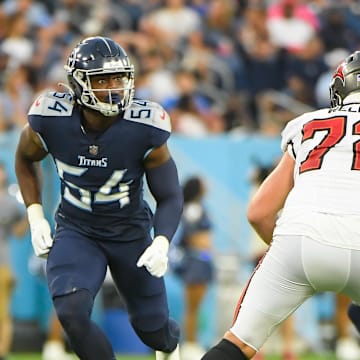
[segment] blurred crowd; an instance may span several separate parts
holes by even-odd
[[[334,69],[345,55],[360,48],[360,1],[353,0],[125,0],[2,0],[0,7],[0,133],[19,127],[26,123],[26,113],[35,96],[46,88],[56,88],[59,82],[66,82],[63,66],[71,48],[82,38],[99,34],[114,38],[126,49],[136,68],[136,97],[154,100],[162,104],[171,115],[174,132],[189,136],[200,136],[228,132],[252,133],[257,132],[268,135],[278,135],[285,123],[298,114],[316,107],[328,106],[328,84]]]

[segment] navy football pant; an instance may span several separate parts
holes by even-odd
[[[53,301],[59,319],[69,339],[74,352],[83,360],[94,360],[98,359],[115,360],[116,358],[113,352],[111,344],[98,326],[94,322],[90,320],[90,316],[93,303],[92,295],[86,290],[80,290],[67,295],[55,297]]]
[[[169,313],[164,280],[150,275],[144,267],[138,268],[136,262],[144,250],[151,242],[150,236],[137,241],[121,242],[89,238],[73,230],[62,227],[57,227],[54,244],[48,256],[47,269],[48,286],[59,318],[63,325],[75,352],[79,355],[81,359],[91,360],[91,357],[81,357],[82,351],[89,351],[84,348],[100,346],[105,351],[95,358],[110,359],[105,341],[99,341],[99,329],[92,328],[87,344],[79,344],[81,335],[76,333],[81,329],[86,317],[89,324],[93,301],[104,280],[108,266],[116,286],[125,301],[131,323],[139,335],[146,334],[142,339],[148,346],[157,350],[170,351],[176,347],[179,337],[178,331],[174,330],[174,322],[169,320]],[[162,335],[163,339],[151,336],[152,332]],[[74,293],[82,294],[73,297]]]

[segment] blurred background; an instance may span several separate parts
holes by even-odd
[[[169,145],[178,167],[181,183],[193,176],[199,176],[207,187],[203,202],[211,222],[211,237],[214,266],[214,278],[209,285],[198,312],[196,343],[205,349],[219,339],[230,324],[235,306],[245,281],[252,271],[260,240],[256,238],[245,218],[247,203],[256,185],[255,175],[271,169],[281,155],[280,138],[281,130],[288,121],[304,112],[329,105],[329,82],[334,70],[341,60],[354,50],[360,49],[360,2],[356,0],[197,0],[1,0],[0,5],[0,161],[4,166],[7,176],[6,192],[18,202],[24,214],[16,183],[13,164],[15,148],[20,130],[27,120],[27,110],[38,94],[48,88],[58,89],[58,83],[66,82],[63,66],[71,49],[83,37],[99,35],[112,37],[126,49],[136,69],[136,97],[153,100],[160,103],[171,115],[173,132]],[[9,313],[13,326],[12,352],[41,351],[49,332],[52,310],[41,263],[33,259],[29,231],[22,233],[7,230],[0,240],[9,244],[8,263],[14,276]],[[295,353],[315,352],[322,353],[336,352],[338,339],[351,339],[356,346],[359,339],[345,318],[346,300],[341,301],[331,294],[321,294],[308,301],[294,316]],[[108,278],[94,309],[94,317],[104,328],[118,353],[149,353],[132,332],[122,304]],[[185,309],[184,282],[171,268],[166,278],[172,315],[183,324]],[[57,181],[51,159],[43,161],[45,187],[44,202],[48,217],[51,222],[58,197]],[[275,336],[265,347],[265,353],[282,353],[282,339]],[[338,359],[351,360],[351,356],[339,355]]]

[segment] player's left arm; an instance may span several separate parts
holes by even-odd
[[[249,222],[264,242],[270,244],[278,212],[283,208],[286,199],[294,184],[293,176],[295,163],[294,159],[290,156],[288,151],[286,151],[278,164],[275,168],[263,182],[251,200],[248,207],[247,216]]]
[[[172,158],[166,143],[152,150],[148,155],[144,161],[145,171],[147,182],[150,190],[156,202],[156,210],[154,216],[154,233],[155,237],[159,235],[165,236],[170,242],[178,226],[182,212],[183,204],[183,198],[181,186],[179,182],[178,174],[176,164]]]
[[[166,144],[164,144],[159,147],[152,150],[146,158],[144,163],[147,182],[150,190],[156,201],[156,210],[154,216],[154,239],[151,245],[148,246],[137,261],[137,266],[140,267],[144,266],[150,274],[156,277],[162,277],[166,272],[168,265],[168,257],[169,243],[175,232],[179,223],[183,206],[183,199],[181,187],[179,183],[177,169],[175,163],[172,159]]]

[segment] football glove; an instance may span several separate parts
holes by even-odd
[[[148,246],[140,257],[137,262],[137,266],[140,267],[144,266],[151,275],[157,277],[162,277],[166,272],[168,265],[168,260],[169,240],[164,236],[156,236],[150,246]]]
[[[27,209],[27,213],[30,226],[32,244],[35,255],[39,257],[46,257],[51,248],[53,244],[53,239],[51,235],[51,229],[49,224],[44,215],[42,205],[40,204],[31,204]]]

